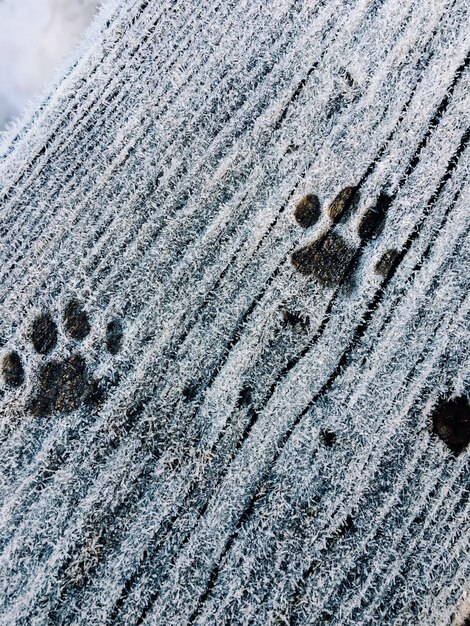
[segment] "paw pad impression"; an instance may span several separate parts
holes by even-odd
[[[39,367],[35,389],[25,405],[35,416],[44,416],[55,412],[69,413],[84,405],[97,407],[104,398],[104,390],[98,380],[91,375],[85,356],[75,351],[66,357],[59,359],[49,359]],[[59,334],[57,325],[50,313],[46,312],[39,315],[33,320],[27,336],[37,355],[48,355],[57,345]],[[65,334],[79,343],[89,334],[91,327],[87,312],[78,300],[73,299],[65,306],[62,323]],[[1,369],[5,383],[11,387],[18,387],[23,384],[25,377],[22,359],[16,351],[10,351],[3,356]],[[114,355],[118,353],[121,347],[123,338],[123,328],[120,320],[114,319],[107,324],[105,343],[107,350]]]
[[[299,273],[313,277],[321,285],[327,287],[338,287],[352,271],[360,249],[354,243],[347,240],[338,232],[337,226],[348,222],[357,210],[359,202],[359,192],[357,187],[349,186],[340,191],[328,207],[326,213],[331,222],[331,226],[326,233],[319,235],[309,243],[294,252],[291,257],[292,264]],[[386,213],[391,201],[388,195],[381,193],[374,206],[364,212],[357,227],[357,233],[362,243],[379,235],[384,225]],[[294,217],[299,225],[304,228],[309,228],[317,222],[321,215],[319,198],[313,194],[307,194],[297,205],[294,211]]]

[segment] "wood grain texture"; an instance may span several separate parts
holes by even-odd
[[[426,3],[365,0],[260,2],[251,0],[163,2],[125,0],[108,3],[90,31],[80,53],[45,100],[5,136],[0,155],[0,355],[3,374],[0,390],[0,623],[7,625],[293,625],[456,624],[463,620],[469,577],[468,450],[465,439],[470,373],[468,356],[470,256],[469,217],[469,8],[461,0]],[[458,405],[461,430],[435,417],[443,405],[445,418]],[[459,450],[446,445],[459,438]]]

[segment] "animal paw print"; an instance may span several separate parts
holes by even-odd
[[[96,380],[90,372],[85,357],[76,350],[64,358],[56,360],[50,358],[40,365],[37,377],[37,386],[26,403],[27,409],[37,416],[45,416],[56,412],[69,413],[83,406],[97,406],[104,400],[104,390],[100,381]],[[49,355],[57,345],[59,335],[58,326],[48,311],[35,318],[29,330],[28,337],[36,353],[43,356]],[[65,306],[62,323],[65,334],[76,342],[80,342],[89,334],[91,327],[88,315],[79,301],[74,298]],[[10,351],[3,356],[1,367],[4,380],[7,386],[18,387],[22,385],[25,379],[25,374],[22,359],[16,351]],[[107,325],[105,341],[107,351],[113,355],[118,353],[121,347],[123,338],[123,330],[121,320],[113,319]]]
[[[326,212],[331,224],[327,232],[318,236],[312,241],[292,254],[291,259],[293,265],[299,273],[313,277],[321,285],[327,287],[337,287],[353,272],[362,245],[379,234],[383,227],[387,210],[392,199],[384,193],[380,194],[374,206],[367,209],[360,218],[357,228],[357,233],[361,242],[359,246],[343,237],[338,226],[348,223],[357,210],[359,203],[359,188],[350,186],[345,188],[337,195],[329,206]],[[321,214],[319,198],[313,194],[307,194],[297,205],[294,211],[294,218],[301,227],[309,228],[317,222]]]

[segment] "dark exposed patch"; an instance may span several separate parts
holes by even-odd
[[[359,198],[357,192],[359,187],[353,186],[349,186],[340,191],[331,203],[327,209],[327,216],[335,223],[346,220],[352,213]]]
[[[17,387],[23,383],[24,379],[24,371],[21,359],[19,355],[16,351],[10,351],[3,356],[1,364],[1,369],[5,383],[10,386]]]
[[[329,120],[337,113],[338,115],[345,106],[346,102],[344,97],[342,93],[336,95],[329,100],[326,107],[326,119]]]
[[[286,309],[281,309],[281,312],[284,326],[290,326],[294,328],[298,328],[304,331],[308,330],[310,326],[310,319],[308,315],[303,315],[295,311],[290,310]]]
[[[240,391],[240,395],[238,401],[238,406],[240,407],[244,407],[249,406],[252,402],[252,392],[251,387],[247,386],[249,385],[244,385]]]
[[[383,229],[387,210],[391,202],[391,198],[385,194],[381,194],[379,197],[375,206],[367,209],[361,217],[358,226],[358,234],[361,240],[368,240],[378,236]]]
[[[351,75],[348,71],[343,68],[342,67],[339,73],[344,79],[350,88],[352,88],[355,86],[355,82]]]
[[[328,429],[321,429],[319,435],[322,442],[324,446],[329,448],[333,446],[336,442],[337,438],[336,434],[332,431]]]
[[[82,305],[78,300],[72,299],[65,307],[63,319],[65,328],[72,338],[79,340],[84,339],[89,333],[91,329],[87,314]]]
[[[130,407],[126,410],[126,417],[132,420],[137,420],[143,413],[146,405],[145,401],[139,401],[134,405]]]
[[[103,395],[98,383],[88,372],[85,359],[80,354],[74,354],[63,360],[47,362],[40,370],[38,376],[39,389],[33,397],[28,401],[28,407],[34,415],[41,416],[54,412],[68,413],[84,405],[92,406],[99,404]]]
[[[44,355],[50,352],[55,346],[57,342],[57,338],[58,334],[57,330],[57,326],[50,313],[47,312],[35,318],[31,326],[29,337],[36,351],[40,354]]]
[[[355,248],[350,245],[342,236],[334,232],[330,232],[323,239],[314,241],[299,249],[293,253],[291,259],[294,266],[301,274],[313,276],[322,286],[332,287],[340,285],[346,275],[355,254]]]
[[[462,451],[470,442],[470,405],[467,396],[460,396],[460,397],[448,400],[441,401],[436,407],[432,415],[433,430],[447,445],[452,450],[457,453]]]
[[[330,536],[327,540],[327,548],[330,548],[347,534],[351,532],[354,528],[354,520],[352,516],[348,514],[345,519],[335,530]]]
[[[301,199],[297,204],[294,211],[294,217],[299,225],[304,228],[308,228],[317,222],[321,214],[320,202],[317,195],[312,194],[308,194]]]
[[[197,383],[191,383],[186,386],[183,390],[183,396],[186,401],[192,401],[197,397],[199,388],[199,384]]]
[[[299,146],[297,144],[291,143],[287,148],[284,154],[287,155],[291,154],[295,152],[299,149]]]
[[[381,257],[376,263],[374,269],[376,273],[383,276],[387,276],[393,265],[398,255],[398,251],[392,248],[385,251]]]
[[[116,355],[120,350],[122,346],[123,334],[123,329],[121,321],[117,319],[113,319],[108,323],[106,331],[106,348],[112,355]]]

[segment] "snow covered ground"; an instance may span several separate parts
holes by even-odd
[[[43,89],[52,78],[55,70],[77,42],[92,18],[99,4],[99,0],[0,0],[0,130],[13,118],[21,114],[27,102]]]

